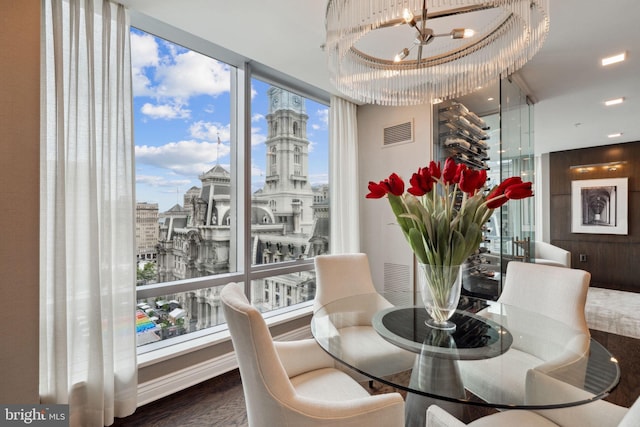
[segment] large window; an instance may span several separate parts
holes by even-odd
[[[134,129],[136,156],[136,224],[138,275],[138,345],[143,352],[219,330],[224,323],[219,297],[220,288],[229,281],[243,282],[251,302],[264,312],[290,310],[315,297],[315,279],[312,258],[329,250],[328,187],[328,107],[298,91],[287,89],[286,80],[276,83],[249,74],[248,67],[231,65],[132,27],[131,31],[134,92]]]

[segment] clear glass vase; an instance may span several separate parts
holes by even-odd
[[[439,265],[420,264],[419,287],[425,307],[430,317],[425,323],[429,326],[437,329],[454,331],[457,325],[449,320],[454,313],[458,305],[460,297],[462,281],[462,265],[443,266]]]

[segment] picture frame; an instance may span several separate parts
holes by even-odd
[[[572,180],[571,197],[571,215],[572,233],[610,234],[628,235],[628,177],[624,178],[615,178],[580,180]]]

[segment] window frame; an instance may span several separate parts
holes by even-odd
[[[231,150],[231,163],[237,166],[231,171],[233,184],[231,196],[241,223],[231,227],[232,237],[230,252],[234,254],[236,265],[229,268],[235,272],[141,286],[136,286],[136,300],[164,296],[168,294],[187,292],[199,289],[222,286],[230,282],[243,283],[246,295],[250,295],[251,281],[286,274],[314,270],[314,259],[285,261],[277,263],[252,265],[251,252],[251,106],[251,79],[255,78],[330,107],[330,94],[325,91],[196,36],[131,9],[130,14],[130,26],[225,63],[231,66],[231,138],[236,141]],[[177,337],[138,347],[139,365],[143,366],[201,348],[229,338],[226,323]],[[277,324],[311,314],[313,300],[304,303],[263,313],[268,324]],[[267,172],[272,167],[267,163]]]

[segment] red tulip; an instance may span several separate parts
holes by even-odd
[[[498,195],[498,196],[487,200],[486,204],[487,208],[491,209],[495,209],[501,206],[507,202],[509,200],[503,195]]]
[[[440,178],[442,174],[439,160],[436,164],[436,162],[432,160],[429,165],[428,169],[431,176],[436,179],[440,179]]]
[[[407,191],[411,194],[417,196],[421,196],[433,190],[434,181],[430,172],[428,168],[420,168],[417,173],[413,174],[410,180],[411,187]]]
[[[384,197],[387,193],[387,187],[382,180],[380,183],[376,183],[372,181],[370,181],[368,185],[368,190],[369,188],[370,193],[366,195],[366,198],[378,199]]]
[[[511,177],[506,179],[492,190],[487,197],[487,200],[490,200],[498,196],[503,195],[506,189],[507,188],[512,185],[522,183],[522,178],[515,176],[517,177]]]
[[[484,170],[479,171],[467,168],[462,170],[461,175],[459,182],[460,189],[466,193],[473,195],[479,189],[483,187],[486,181],[486,171]]]
[[[450,157],[446,159],[443,171],[442,172],[442,177],[446,186],[454,183],[455,176],[457,171],[457,166],[454,159]]]
[[[404,193],[405,185],[403,181],[396,173],[392,173],[387,180],[385,180],[389,187],[389,192],[397,196],[401,196]]]
[[[369,182],[368,187],[370,193],[366,195],[366,198],[381,198],[390,193],[397,196],[401,196],[403,194],[405,185],[403,181],[396,173],[392,173],[389,177],[383,181],[376,183],[372,181]]]
[[[484,187],[486,183],[487,177],[487,171],[484,169],[483,168],[480,172],[480,176],[479,180],[482,182],[480,182],[478,187],[476,187],[478,190]]]
[[[466,165],[464,164],[458,164],[455,175],[453,181],[453,182],[457,184],[460,182],[463,172],[468,169]]]
[[[533,196],[532,186],[532,182],[522,182],[524,183],[515,184],[508,187],[505,191],[505,195],[507,199],[514,200],[522,199]]]

